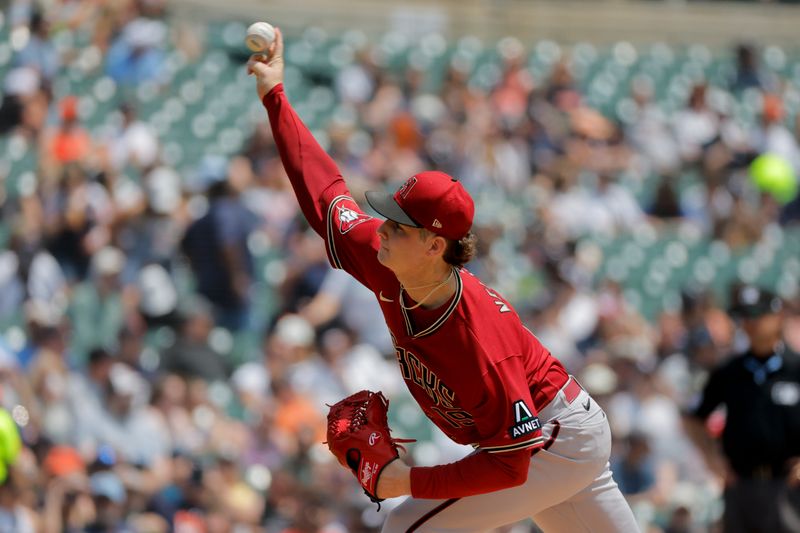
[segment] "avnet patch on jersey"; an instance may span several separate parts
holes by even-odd
[[[510,437],[514,439],[530,434],[542,428],[538,417],[534,416],[523,400],[518,400],[513,405],[515,424],[508,429]]]
[[[350,205],[355,203],[349,199],[342,199],[335,207],[335,211],[334,215],[337,226],[341,234],[345,234],[358,225],[371,219],[371,217],[365,214],[359,212],[350,207]]]

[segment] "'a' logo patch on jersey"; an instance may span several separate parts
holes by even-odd
[[[336,206],[337,212],[336,216],[338,221],[338,227],[341,234],[345,234],[346,233],[358,225],[370,219],[371,217],[344,206]]]
[[[511,438],[518,438],[534,432],[542,428],[538,417],[534,416],[523,400],[518,400],[513,404],[515,424],[508,429]]]

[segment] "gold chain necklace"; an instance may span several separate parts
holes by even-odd
[[[401,294],[399,303],[403,309],[408,310],[412,310],[417,308],[421,306],[430,296],[444,285],[449,282],[452,277],[454,273],[454,269],[451,269],[450,274],[443,281],[431,284],[424,285],[417,287],[408,288],[404,287],[401,282]],[[410,307],[405,306],[402,300],[402,291],[414,290],[429,287],[433,285],[436,286],[424,296],[417,304]]]

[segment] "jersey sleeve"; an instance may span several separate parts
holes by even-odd
[[[377,259],[379,240],[377,229],[381,222],[364,213],[355,201],[348,195],[338,195],[329,202],[326,217],[326,230],[324,235],[329,261],[334,268],[345,270],[370,289],[378,285],[380,277],[388,275],[389,271]]]
[[[267,111],[274,138],[284,167],[304,215],[311,227],[325,239],[329,260],[334,267],[345,270],[367,287],[374,287],[381,275],[389,271],[377,261],[378,238],[376,231],[380,222],[364,213],[353,199],[334,161],[321,147],[291,106],[284,92],[283,85],[279,84],[266,95],[262,102]]]

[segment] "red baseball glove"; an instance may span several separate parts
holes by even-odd
[[[389,403],[382,393],[363,390],[332,405],[327,417],[327,445],[340,463],[351,470],[369,498],[379,504],[383,500],[377,497],[376,491],[379,477],[384,467],[399,457],[398,448],[403,449],[398,443],[414,442],[413,439],[392,439],[387,417]]]

